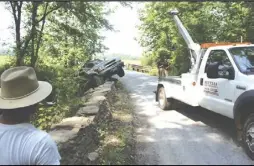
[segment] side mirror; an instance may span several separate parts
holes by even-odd
[[[216,63],[208,65],[206,69],[207,75],[208,78],[213,79],[219,78],[223,78],[231,80],[234,80],[235,76],[234,68],[232,67],[226,67],[222,66],[218,63]]]
[[[206,66],[206,71],[205,72],[207,73],[207,77],[211,79],[214,79],[219,78],[218,73],[218,68],[219,64],[217,63],[212,63],[214,64],[210,64]]]

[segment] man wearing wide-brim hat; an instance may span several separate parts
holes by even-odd
[[[52,87],[49,83],[40,81],[37,80],[36,74],[33,68],[24,66],[20,67],[11,68],[3,72],[0,79],[1,86],[0,91],[0,111],[3,113],[0,116],[0,165],[59,165],[61,157],[60,156],[56,144],[46,132],[37,129],[30,123],[30,117],[37,111],[37,104],[46,98],[52,92]]]

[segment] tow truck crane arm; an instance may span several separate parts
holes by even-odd
[[[193,73],[197,73],[198,69],[198,66],[200,62],[201,57],[200,56],[201,52],[201,48],[199,44],[194,42],[186,29],[179,18],[178,19],[177,13],[178,15],[178,11],[175,9],[170,11],[169,14],[173,15],[173,18],[177,26],[180,33],[184,39],[187,45],[190,50],[192,65],[191,72]]]

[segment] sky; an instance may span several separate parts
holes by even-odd
[[[128,7],[119,6],[116,11],[112,14],[110,15],[109,20],[111,24],[113,24],[115,29],[119,31],[120,32],[105,32],[105,30],[102,34],[106,36],[106,39],[104,43],[109,49],[107,53],[121,53],[130,55],[135,56],[141,56],[142,52],[142,49],[138,43],[134,38],[139,36],[138,35],[138,30],[135,26],[140,24],[140,22],[138,16],[138,9],[142,7],[144,3],[139,3],[139,4],[134,2],[132,5],[132,9]],[[111,2],[111,6],[118,4],[117,2]]]
[[[6,8],[5,10],[4,3],[5,2],[0,2],[0,21],[1,19],[0,24],[0,44],[1,48],[3,43],[5,43],[3,42],[10,43],[14,41],[13,36],[9,28],[9,27],[13,25],[12,22],[13,19],[11,14]]]
[[[108,17],[110,22],[118,32],[102,31],[101,34],[106,37],[103,43],[105,45],[110,49],[104,53],[106,54],[117,53],[121,54],[125,54],[135,56],[141,56],[142,52],[142,49],[138,43],[134,38],[138,36],[138,29],[135,27],[140,23],[138,17],[138,9],[142,7],[144,3],[137,3],[133,2],[132,6],[133,8],[128,7],[124,7],[120,5],[116,2],[110,2],[111,7],[118,6],[115,12]],[[3,2],[0,2],[0,21],[1,19],[0,26],[0,46],[3,42],[8,43],[14,42],[13,36],[9,28],[10,26],[14,26],[12,21],[13,19],[11,13],[5,9]]]

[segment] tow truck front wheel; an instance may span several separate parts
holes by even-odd
[[[243,146],[246,152],[251,159],[254,160],[254,114],[251,114],[246,120],[244,125],[243,132]]]
[[[171,108],[172,104],[173,103],[169,102],[167,98],[166,99],[166,95],[165,92],[164,87],[160,87],[158,91],[158,99],[159,107],[163,110],[167,110]]]

